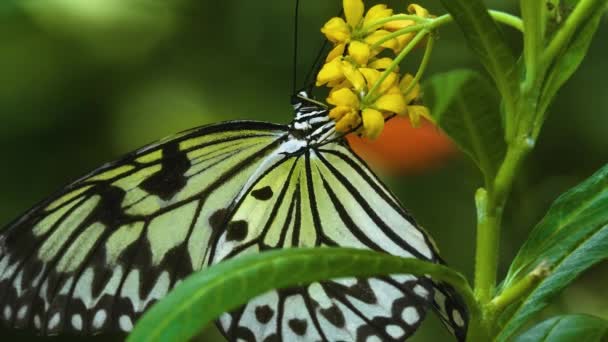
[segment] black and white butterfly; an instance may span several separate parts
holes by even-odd
[[[95,334],[130,330],[144,311],[163,297],[186,276],[229,258],[276,248],[326,246],[345,246],[377,250],[401,256],[441,262],[434,245],[394,196],[351,149],[341,133],[337,133],[325,109],[306,100],[307,94],[303,91],[294,103],[295,117],[290,126],[250,121],[234,121],[196,128],[142,148],[79,179],[36,206],[2,230],[0,234],[0,319],[6,326],[31,330],[43,335],[70,334]],[[447,326],[462,340],[466,331],[467,312],[459,297],[449,286],[410,274],[366,279],[337,279],[286,290],[272,291],[254,299],[241,308],[220,318],[219,326],[229,340],[262,341],[382,341],[401,340],[413,334],[420,324],[428,308],[433,307]]]

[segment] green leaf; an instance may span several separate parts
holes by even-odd
[[[601,341],[603,337],[608,337],[608,321],[594,316],[573,314],[574,315],[566,315],[550,318],[536,325],[521,335],[514,339],[515,342],[540,342],[549,341],[572,342],[592,342]]]
[[[498,27],[494,21],[490,16],[482,0],[441,0],[442,4],[458,24],[463,32],[471,49],[477,54],[486,69],[492,77],[503,98],[506,105],[516,104],[517,94],[517,86],[519,79],[516,67],[516,59],[513,53],[507,44]]]
[[[563,85],[573,74],[578,68],[585,56],[598,26],[604,11],[597,11],[587,20],[585,24],[578,32],[564,51],[556,59],[548,74],[543,87],[539,105],[539,112],[544,113],[558,91]]]
[[[127,341],[184,341],[194,336],[219,315],[236,308],[256,296],[275,288],[284,288],[329,279],[345,277],[366,277],[393,274],[429,275],[437,280],[449,283],[459,290],[471,308],[475,308],[475,301],[466,279],[459,273],[445,266],[412,258],[402,258],[372,251],[348,248],[298,248],[272,251],[241,257],[226,261],[192,275],[179,285],[166,297],[155,305],[142,317],[129,337]]]
[[[553,269],[551,274],[546,278],[521,302],[516,304],[517,310],[509,310],[509,317],[500,317],[504,322],[504,329],[499,336],[503,339],[507,339],[511,336],[536,313],[546,306],[549,300],[585,270],[597,263],[608,258],[608,164],[583,183],[568,191],[557,199],[541,222],[535,227],[530,236],[517,255],[501,288],[504,289],[512,285],[527,274],[541,262],[547,262]]]
[[[424,85],[424,103],[430,107],[431,114],[439,125],[465,153],[469,155],[478,166],[488,181],[493,179],[504,156],[506,148],[499,110],[499,104],[498,95],[493,86],[476,72],[468,70],[457,70],[433,76]]]

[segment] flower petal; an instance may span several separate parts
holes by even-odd
[[[343,8],[347,23],[349,24],[352,29],[356,28],[360,22],[363,16],[364,9],[364,5],[362,0],[343,0]]]
[[[404,19],[402,20],[394,20],[384,24],[383,27],[385,29],[392,32],[411,26],[415,25],[415,22],[411,20]]]
[[[415,116],[419,119],[421,117],[425,119],[434,124],[436,124],[435,119],[432,117],[428,108],[424,106],[420,105],[411,105],[413,106],[408,106],[407,110],[408,114],[410,117]]]
[[[316,86],[320,86],[326,83],[334,81],[340,81],[344,78],[344,74],[342,68],[342,64],[339,59],[335,59],[330,62],[323,65],[323,66],[317,75]]]
[[[352,130],[359,126],[361,119],[358,113],[354,111],[349,112],[345,115],[336,123],[335,127],[336,131],[343,132],[351,131]]]
[[[375,139],[379,136],[382,131],[384,127],[384,117],[380,111],[370,108],[365,108],[362,113],[363,127],[364,131],[363,134],[367,137],[371,139]]]
[[[371,52],[368,44],[364,43],[360,41],[351,41],[348,48],[348,52],[355,62],[360,65],[366,65],[370,57]]]
[[[406,104],[408,104],[412,102],[418,98],[420,94],[420,85],[417,83],[408,93],[404,94],[404,100]],[[400,82],[399,88],[403,91],[407,90],[411,83],[413,82],[414,78],[411,74],[405,74]]]
[[[382,96],[377,100],[375,101],[374,105],[380,110],[394,113],[398,114],[403,115],[407,113],[407,106],[402,95],[403,94],[396,94],[386,94]]]
[[[369,30],[373,30],[378,27],[370,27],[369,25],[374,22],[378,20],[386,18],[392,15],[393,13],[392,9],[387,8],[387,6],[383,4],[379,4],[370,8],[367,12],[364,19],[363,26]]]
[[[342,70],[347,80],[351,83],[355,90],[361,92],[364,88],[365,84],[365,80],[359,69],[355,68],[351,63],[347,61],[342,61]]]
[[[328,54],[327,59],[326,57],[326,62],[329,62],[333,60],[337,57],[341,57],[343,54],[345,50],[345,44],[343,43],[338,43]]]
[[[367,88],[368,90],[372,88],[379,78],[381,74],[381,72],[375,69],[369,68],[359,68],[360,71],[364,77],[366,81]]]
[[[353,110],[351,107],[347,106],[337,106],[333,108],[332,108],[329,113],[328,115],[331,119],[335,120],[339,120],[340,119],[346,114],[352,111]]]
[[[368,67],[375,69],[384,70],[388,68],[392,63],[393,59],[388,57],[384,57],[375,60],[367,65],[370,66]],[[395,71],[398,71],[398,68],[396,68]]]
[[[327,99],[327,103],[337,106],[347,106],[355,109],[359,109],[359,100],[357,96],[350,89],[346,88],[342,88],[333,92],[332,91]]]
[[[343,43],[349,40],[351,32],[347,24],[343,19],[338,17],[334,17],[329,20],[325,24],[321,29],[321,32],[326,36],[329,41],[336,43]]]
[[[365,42],[371,45],[373,45],[377,42],[384,38],[386,36],[391,33],[391,32],[384,30],[377,30],[372,33],[365,38]],[[398,43],[396,39],[390,39],[390,40],[383,42],[380,46],[384,48],[394,49],[397,47],[397,43]]]
[[[420,17],[425,18],[429,18],[430,16],[428,10],[417,4],[409,4],[407,8],[409,13],[414,14]]]

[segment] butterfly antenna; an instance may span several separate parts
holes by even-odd
[[[314,62],[305,79],[305,85],[306,89],[311,90],[314,84],[314,80],[313,79],[316,74],[320,69],[322,65],[322,60],[326,49],[328,45],[328,40],[323,38],[323,42],[314,60]],[[336,16],[341,17],[343,13],[343,9],[341,9]]]
[[[298,35],[299,19],[299,0],[296,0],[295,4],[295,8],[294,31],[293,29],[294,37],[293,60],[293,64],[292,79],[293,81],[292,94],[296,94],[297,75],[298,43],[298,39],[299,33]]]

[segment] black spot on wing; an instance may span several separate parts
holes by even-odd
[[[265,201],[269,199],[273,196],[273,192],[270,186],[265,186],[263,187],[255,190],[251,192],[251,195],[255,198],[259,200]]]
[[[100,201],[91,214],[89,222],[95,222],[97,221],[111,227],[116,226],[125,221],[124,213],[121,206],[125,196],[126,192],[121,188],[109,185],[100,185],[98,191],[101,196]]]
[[[233,221],[229,223],[228,228],[226,239],[228,241],[241,241],[246,238],[248,230],[248,223],[243,220],[236,220],[238,221]]]
[[[220,232],[224,226],[226,222],[225,223],[228,213],[229,213],[228,209],[220,209],[216,211],[209,217],[209,222],[210,226],[214,232]]]
[[[163,147],[163,154],[161,164],[161,170],[142,182],[140,186],[147,192],[157,196],[164,200],[169,200],[176,194],[185,187],[187,180],[184,174],[190,168],[191,164],[185,152],[180,150],[178,144],[174,142],[168,144]]]
[[[259,322],[263,324],[267,324],[272,318],[274,314],[274,311],[267,305],[262,305],[264,306],[260,306],[256,307],[255,312],[256,318]]]
[[[296,334],[300,336],[302,336],[306,334],[307,326],[307,322],[306,320],[296,319],[292,319],[288,321],[288,324],[292,331]]]
[[[345,320],[344,316],[342,312],[337,306],[333,305],[332,306],[326,309],[321,309],[320,312],[330,323],[339,328],[344,328],[345,324]]]

